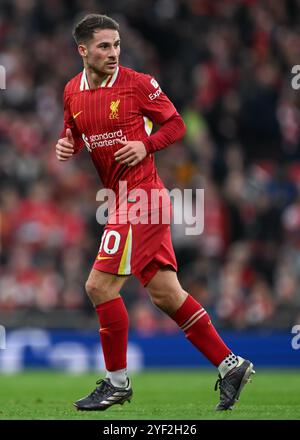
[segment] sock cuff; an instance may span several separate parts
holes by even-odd
[[[103,311],[108,309],[112,307],[118,306],[120,304],[121,306],[121,304],[125,306],[123,300],[121,296],[118,297],[107,301],[96,306],[95,307],[96,312]]]
[[[190,295],[188,295],[188,296],[184,302],[171,318],[181,327],[196,313],[201,311],[205,312],[204,308]]]
[[[101,327],[105,327],[114,323],[122,323],[122,325],[128,325],[128,315],[127,310],[123,301],[122,297],[118,297],[96,306],[96,312],[98,316]]]

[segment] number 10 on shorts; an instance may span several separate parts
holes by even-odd
[[[118,251],[121,239],[121,236],[119,232],[113,230],[107,231],[109,230],[105,230],[102,236],[101,243],[99,249],[99,254],[102,250],[103,249],[106,254],[112,255],[116,253]]]

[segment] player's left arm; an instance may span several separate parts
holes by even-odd
[[[151,76],[141,74],[139,80],[136,92],[139,100],[141,113],[146,116],[160,126],[159,130],[154,134],[150,136],[146,136],[142,141],[136,141],[120,142],[124,146],[115,153],[115,159],[121,163],[130,166],[134,166],[146,157],[146,155],[160,150],[179,140],[184,136],[186,129],[184,122],[172,103],[163,92],[156,81]]]
[[[114,153],[115,160],[122,164],[126,164],[129,166],[133,166],[137,164],[141,161],[146,157],[147,153],[146,147],[142,141],[123,141],[119,140],[117,141],[124,146]]]

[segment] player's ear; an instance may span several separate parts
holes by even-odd
[[[83,57],[86,57],[87,55],[87,47],[85,45],[81,44],[78,45],[78,50],[79,54]]]

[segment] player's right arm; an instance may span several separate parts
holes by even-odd
[[[67,91],[67,85],[64,92],[64,128],[61,133],[61,137],[57,142],[55,149],[57,159],[61,161],[65,161],[69,159],[72,155],[80,150],[83,146],[83,141],[78,132],[77,134],[77,129],[74,123],[74,121],[69,105],[69,97]]]
[[[71,129],[67,127],[66,132],[66,137],[62,138],[59,139],[56,145],[56,155],[57,159],[61,161],[65,161],[69,159],[74,153],[74,141]]]

